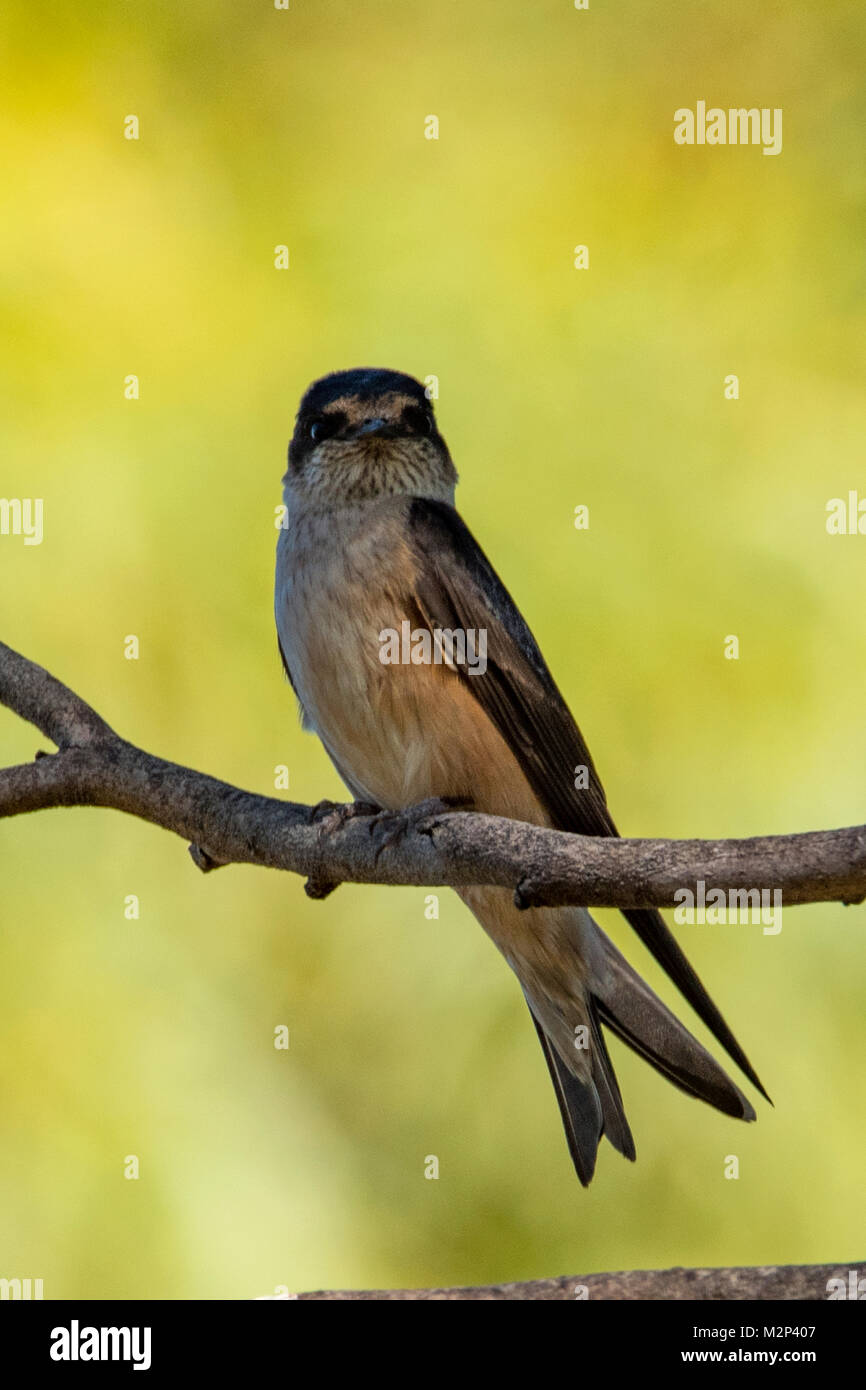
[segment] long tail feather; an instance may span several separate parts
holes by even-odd
[[[596,924],[592,922],[594,963],[587,985],[587,1014],[590,1031],[590,1075],[579,1077],[548,1036],[537,1014],[545,1011],[526,996],[554,1086],[572,1160],[581,1183],[587,1187],[594,1174],[599,1143],[603,1136],[628,1159],[635,1159],[635,1146],[601,1027],[602,1023],[677,1087],[733,1117],[749,1121],[756,1119],[754,1108],[724,1070],[644,982]]]

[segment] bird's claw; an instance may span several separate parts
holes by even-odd
[[[390,846],[399,843],[410,833],[431,834],[438,824],[438,817],[471,807],[471,798],[459,796],[448,797],[432,797],[400,811],[383,811],[371,822],[370,831],[374,841],[374,862],[378,863],[381,853]]]
[[[349,803],[336,803],[324,799],[311,809],[309,816],[309,824],[317,827],[320,838],[336,832],[351,820],[363,817],[372,819],[381,814],[382,808],[373,803],[361,801]],[[314,900],[320,901],[327,897],[339,886],[339,882],[313,874],[304,882],[304,889],[307,896]]]
[[[382,813],[382,808],[374,803],[362,801],[347,803],[336,803],[324,799],[311,809],[309,817],[309,824],[318,826],[321,835],[330,834],[340,829],[350,820],[362,817],[373,818]]]
[[[440,817],[458,810],[470,809],[473,801],[467,796],[432,797],[402,810],[385,810],[373,803],[361,801],[346,803],[321,802],[311,809],[308,823],[316,826],[321,837],[337,832],[352,819],[365,818],[374,843],[374,862],[378,863],[381,854],[388,847],[399,843],[410,833],[431,834],[438,824]],[[327,879],[312,876],[304,883],[305,891],[309,897],[320,901],[339,885]]]

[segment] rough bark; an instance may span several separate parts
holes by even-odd
[[[830,1265],[673,1269],[654,1271],[633,1271],[559,1277],[527,1282],[480,1287],[408,1290],[321,1291],[298,1294],[299,1300],[418,1300],[451,1301],[465,1300],[572,1301],[579,1298],[591,1301],[739,1301],[743,1300],[828,1301],[832,1280],[841,1280],[848,1295],[859,1284],[866,1299],[866,1265],[853,1263],[848,1265]]]

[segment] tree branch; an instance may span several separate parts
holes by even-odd
[[[618,840],[567,834],[502,818],[465,812],[402,814],[317,814],[316,808],[250,793],[188,768],[155,757],[121,738],[90,706],[43,669],[0,642],[0,702],[36,726],[57,745],[58,753],[38,755],[33,763],[0,769],[0,817],[59,806],[100,806],[126,812],[187,838],[200,869],[241,862],[306,875],[311,896],[322,896],[339,882],[442,886],[493,885],[511,888],[520,906],[576,904],[611,907],[672,906],[677,890],[703,880],[706,889],[781,889],[785,905],[822,901],[861,902],[866,896],[866,826],[736,840]]]
[[[710,1301],[770,1300],[827,1301],[832,1292],[837,1298],[856,1298],[858,1288],[866,1288],[866,1265],[854,1263],[844,1265],[744,1267],[722,1268],[678,1268],[654,1271],[634,1271],[558,1277],[527,1282],[478,1287],[407,1290],[322,1291],[298,1294],[300,1300],[419,1300],[448,1301],[466,1300],[573,1301],[578,1298],[593,1301]]]

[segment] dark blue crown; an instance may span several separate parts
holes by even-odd
[[[382,368],[363,367],[331,373],[313,383],[303,397],[300,406],[300,413],[316,413],[322,411],[332,402],[342,396],[354,396],[364,399],[371,399],[388,392],[399,392],[415,399],[422,405],[429,405],[423,386],[414,378],[404,373]]]

